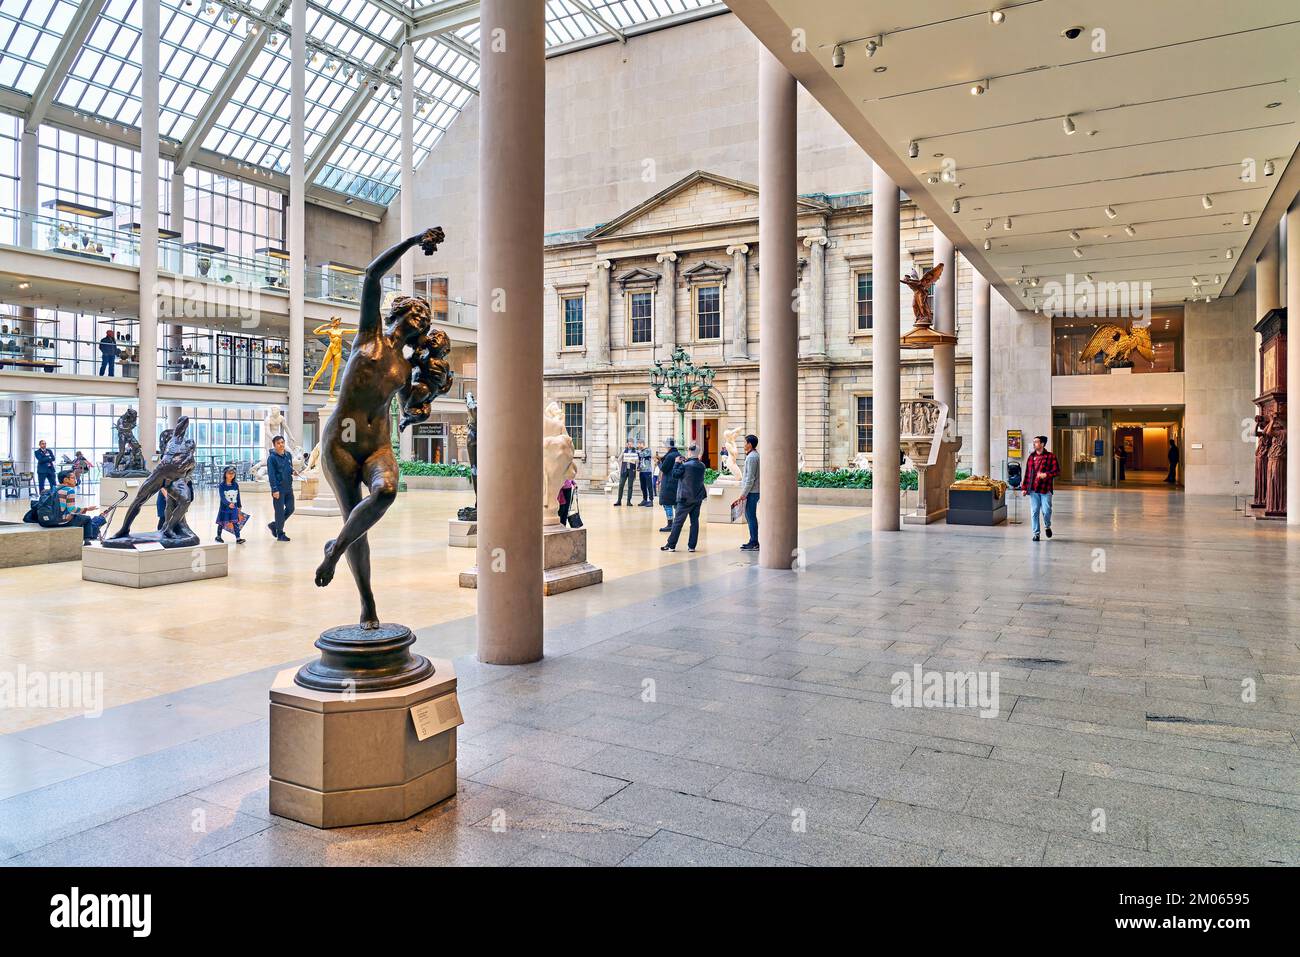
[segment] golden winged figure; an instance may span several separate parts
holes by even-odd
[[[903,276],[900,281],[914,291],[913,312],[918,324],[929,325],[929,321],[922,323],[921,320],[933,320],[933,313],[930,303],[930,292],[942,274],[944,267],[944,263],[940,263],[918,278],[914,276]]]
[[[1115,323],[1105,323],[1097,328],[1080,354],[1080,362],[1087,363],[1094,361],[1099,354],[1105,357],[1105,364],[1109,369],[1131,365],[1130,354],[1135,351],[1150,363],[1154,361],[1154,352],[1149,329],[1145,327],[1136,327],[1130,331]]]

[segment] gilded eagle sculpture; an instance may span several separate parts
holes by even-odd
[[[1082,363],[1093,362],[1099,356],[1103,356],[1106,367],[1111,368],[1132,367],[1130,356],[1135,351],[1150,363],[1154,361],[1154,352],[1149,329],[1145,327],[1136,327],[1130,331],[1115,323],[1104,323],[1095,331],[1078,357]]]

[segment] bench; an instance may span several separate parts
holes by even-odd
[[[76,526],[45,528],[39,525],[19,522],[0,522],[0,569],[81,560],[84,539],[82,529]]]

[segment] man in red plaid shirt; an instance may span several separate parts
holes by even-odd
[[[1031,498],[1033,542],[1040,541],[1040,517],[1048,539],[1053,537],[1051,523],[1053,487],[1053,479],[1060,474],[1059,463],[1055,455],[1046,448],[1047,436],[1035,436],[1033,443],[1033,451],[1028,458],[1022,494],[1026,494]]]

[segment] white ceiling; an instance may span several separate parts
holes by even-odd
[[[1099,282],[1150,282],[1155,304],[1236,291],[1269,228],[1296,192],[1297,168],[1288,169],[1300,128],[1300,7],[1292,0],[915,0],[906,4],[878,0],[730,0],[729,6],[1014,305],[1032,306],[1046,282],[1090,274]],[[956,162],[956,182],[927,183],[946,159]],[[1255,182],[1242,182],[1243,160],[1255,159]],[[883,45],[869,58],[865,38],[883,34]],[[844,68],[832,67],[835,44],[844,46]],[[991,80],[984,96],[970,95],[973,82]],[[995,25],[988,14],[995,7],[1005,11],[1005,22]],[[1072,25],[1085,28],[1077,40],[1061,36]],[[1104,50],[1094,50],[1094,29],[1103,29]],[[1078,128],[1072,136],[1062,130],[1066,114]],[[918,141],[919,157],[908,158],[910,141]],[[1264,176],[1265,159],[1274,161],[1275,175]],[[790,40],[806,36],[806,53]]]

